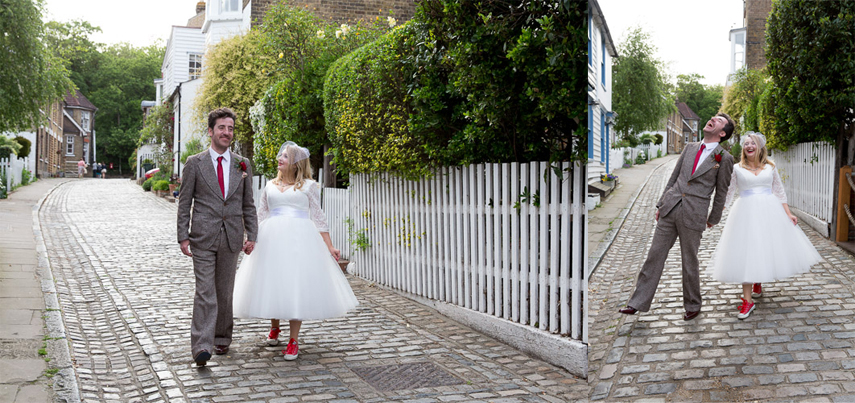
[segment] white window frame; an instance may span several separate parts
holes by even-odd
[[[76,136],[70,135],[67,136],[66,147],[66,156],[70,156],[74,155],[74,137]]]
[[[196,79],[201,77],[203,68],[202,61],[202,54],[194,53],[190,53],[188,56],[188,75],[190,80]]]
[[[90,112],[88,111],[81,111],[81,125],[83,129],[87,131],[87,132],[91,130],[90,125]]]
[[[241,11],[239,10],[240,4],[240,0],[220,0],[220,12],[223,13]]]

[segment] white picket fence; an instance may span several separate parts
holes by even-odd
[[[577,167],[561,181],[543,161],[524,164],[484,164],[440,169],[431,178],[415,182],[384,175],[370,177],[363,175],[351,175],[351,215],[355,222],[355,229],[365,231],[371,246],[363,250],[353,250],[356,275],[381,284],[426,298],[442,301],[587,342],[586,216],[583,207],[587,188],[583,169]]]
[[[13,187],[23,183],[23,169],[29,167],[29,158],[25,158],[21,159],[11,155],[9,158],[0,159],[0,176],[3,180],[3,184],[6,188],[7,192],[12,190]]]
[[[800,143],[783,152],[774,150],[771,156],[779,171],[788,199],[788,204],[827,223],[831,223],[833,216],[835,165],[836,151],[833,145],[823,142]]]
[[[625,152],[628,152],[627,158],[630,158],[632,164],[634,165],[639,154],[643,152],[648,161],[657,157],[657,151],[661,151],[661,156],[667,156],[667,145],[664,141],[661,145],[647,145],[641,144],[634,148],[624,147],[626,148],[612,148],[610,151],[611,170],[623,167],[625,156]]]

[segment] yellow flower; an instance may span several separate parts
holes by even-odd
[[[387,17],[387,21],[390,28],[394,27],[397,24],[396,19],[390,16],[391,17]]]
[[[284,57],[284,53],[282,51],[281,53],[280,51],[279,56],[280,59]]]
[[[316,34],[319,39],[323,39],[325,37],[325,33],[324,30],[318,30]]]

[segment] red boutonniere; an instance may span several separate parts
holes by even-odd
[[[238,160],[238,163],[236,164],[236,168],[239,168],[242,172],[242,178],[245,178],[247,175],[246,170],[247,172],[247,164],[245,160]]]
[[[723,150],[718,153],[714,155],[715,161],[717,162],[721,162],[722,158],[722,155],[724,151]]]

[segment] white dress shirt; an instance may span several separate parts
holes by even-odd
[[[696,170],[705,160],[715,150],[719,144],[718,142],[714,142],[710,143],[702,142],[704,147],[697,165],[695,168]]]
[[[224,181],[224,192],[227,196],[228,193],[229,185],[230,159],[230,152],[226,151],[223,155],[217,153],[211,148],[209,148],[209,152],[211,157],[215,174],[217,171],[218,157],[223,156],[222,165]]]

